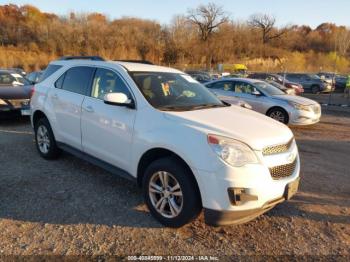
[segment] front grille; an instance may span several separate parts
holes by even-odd
[[[273,167],[269,168],[272,178],[276,180],[287,177],[291,176],[295,170],[297,161],[297,157],[292,163],[278,166]]]
[[[264,154],[262,155],[270,155],[282,153],[287,152],[292,144],[293,140],[292,138],[287,144],[278,145],[274,146],[267,147],[263,149],[262,153]]]

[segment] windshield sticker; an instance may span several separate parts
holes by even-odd
[[[182,77],[189,82],[194,83],[199,83],[199,82],[195,80],[195,79],[188,75],[181,75],[181,77]]]

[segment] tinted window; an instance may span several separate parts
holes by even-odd
[[[76,67],[69,69],[65,74],[64,80],[63,82],[62,89],[72,92],[84,95],[88,94],[87,93],[88,88],[91,81],[92,75],[94,68],[88,67]]]
[[[127,87],[120,77],[115,73],[112,71],[105,69],[97,69],[95,75],[93,82],[91,96],[103,100],[105,95],[109,93],[123,93],[127,95],[130,99],[130,93]]]
[[[41,76],[40,77],[39,82],[44,80],[50,76],[62,67],[63,66],[57,65],[49,65],[45,70]]]

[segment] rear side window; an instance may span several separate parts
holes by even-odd
[[[95,69],[90,67],[76,67],[69,69],[64,75],[64,80],[61,80],[62,76],[55,82],[56,87],[61,88],[68,91],[84,95],[87,95],[87,91],[89,88],[91,82],[92,76],[93,73]],[[60,83],[60,81],[63,81],[63,84]]]
[[[51,64],[53,65],[49,65],[45,70],[41,76],[40,75],[39,82],[40,82],[44,80],[50,76],[62,67],[61,65],[55,65]]]

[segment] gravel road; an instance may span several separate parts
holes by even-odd
[[[113,176],[103,170],[65,153],[59,160],[49,162],[40,158],[35,150],[32,132],[28,119],[0,120],[0,255],[142,255],[210,255],[222,258],[226,255],[269,255],[318,256],[323,259],[327,256],[342,256],[345,262],[350,256],[350,114],[328,113],[322,117],[321,123],[308,127],[292,128],[297,140],[302,160],[301,186],[300,191],[291,201],[283,203],[264,215],[248,223],[241,225],[221,227],[211,227],[204,224],[202,215],[194,222],[180,229],[171,229],[165,228],[154,220],[148,212],[143,203],[141,192],[132,182]]]

